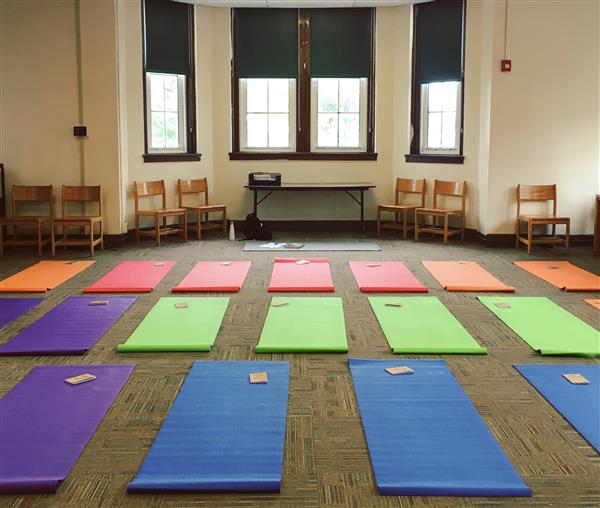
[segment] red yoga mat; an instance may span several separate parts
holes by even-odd
[[[334,292],[334,288],[328,260],[327,258],[275,258],[272,275],[268,291],[272,292],[295,291]],[[307,263],[302,264],[303,261],[307,261]]]
[[[420,292],[424,293],[429,292],[427,288],[421,284],[402,262],[391,261],[354,261],[349,263],[350,268],[359,287],[362,292]]]
[[[151,292],[160,282],[164,277],[175,265],[175,261],[124,261],[118,265],[111,271],[93,285],[84,289],[83,293],[134,293]]]
[[[176,287],[172,288],[172,292],[201,292],[205,291],[228,292],[236,292],[240,290],[251,266],[251,261],[200,261],[195,266]]]

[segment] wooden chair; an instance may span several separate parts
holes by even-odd
[[[172,208],[170,209],[166,207],[166,193],[164,179],[159,181],[143,182],[134,182],[135,206],[135,232],[136,242],[140,242],[140,235],[148,236],[154,238],[157,246],[160,246],[160,240],[162,236],[179,233],[183,240],[187,242],[187,227],[186,210],[182,208]],[[162,199],[162,208],[145,210],[140,210],[140,199],[160,195]],[[145,216],[154,218],[155,226],[153,230],[146,230],[140,229],[140,218]],[[178,217],[178,227],[167,226],[166,221],[168,217]]]
[[[515,245],[518,249],[520,242],[527,245],[527,253],[531,254],[533,244],[541,244],[564,245],[568,251],[569,247],[570,221],[570,217],[557,217],[556,212],[557,208],[556,185],[517,185],[517,205],[516,236]],[[521,215],[521,202],[548,202],[552,200],[552,215]],[[552,232],[551,236],[545,236],[538,238],[533,238],[533,227],[552,225]],[[566,233],[564,238],[561,238],[556,235],[556,225],[565,225]],[[524,221],[527,225],[527,237],[520,236],[520,223]]]
[[[56,246],[62,246],[66,249],[70,245],[84,245],[89,247],[91,255],[94,256],[94,247],[99,244],[103,251],[103,229],[102,206],[102,190],[101,186],[68,186],[62,185],[62,217],[52,219],[51,224],[51,237],[52,255],[54,256],[56,252]],[[97,203],[97,214],[93,215],[69,215],[69,203],[79,203],[83,212],[88,203]],[[84,238],[68,239],[68,228],[76,227],[83,228]],[[62,228],[62,237],[56,240],[56,228]],[[97,223],[99,226],[99,236],[95,239],[94,230]],[[88,236],[85,239],[86,227]]]
[[[417,208],[415,211],[415,240],[419,240],[419,232],[428,232],[434,234],[442,234],[446,245],[449,236],[460,234],[463,241],[464,237],[465,209],[467,182],[459,182],[435,180],[433,194],[433,208]],[[460,208],[455,209],[438,207],[438,197],[445,196],[459,198],[461,203]],[[420,227],[420,216],[432,216],[432,224],[429,226]],[[457,215],[460,219],[460,227],[456,228],[449,227],[449,218]],[[441,227],[436,225],[436,217],[443,217],[443,224]]]
[[[214,229],[222,229],[225,234],[227,231],[227,207],[224,205],[209,205],[207,178],[201,179],[185,180],[178,179],[179,202],[179,206],[196,215],[197,221],[195,226],[190,225],[189,227],[196,229],[197,235],[197,240],[201,239],[201,230]],[[183,201],[186,194],[201,194],[204,193],[204,205],[184,205]],[[210,222],[208,219],[208,214],[213,212],[222,213],[222,221],[216,221]],[[206,220],[202,223],[202,216],[206,216]]]
[[[0,255],[3,255],[4,247],[14,245],[18,246],[23,245],[37,245],[38,249],[38,255],[42,255],[43,246],[51,242],[50,237],[44,239],[42,234],[43,232],[43,225],[50,222],[53,214],[53,186],[28,186],[12,185],[12,217],[0,219]],[[47,204],[47,214],[38,216],[18,215],[18,209],[20,204],[33,204],[31,203]],[[33,239],[19,239],[18,228],[23,226],[34,226],[37,236]],[[13,230],[12,238],[5,240],[4,229],[6,227],[12,226]]]
[[[421,208],[425,206],[426,179],[421,179],[417,180],[413,179],[409,179],[397,178],[396,182],[395,201],[395,205],[377,205],[377,236],[380,236],[381,229],[394,229],[403,231],[403,239],[406,239],[409,231],[414,229],[414,224],[408,224],[408,218],[409,212],[413,212],[419,205],[400,204],[400,194],[421,194]],[[391,222],[381,223],[381,212],[391,212],[395,214],[395,220]],[[402,215],[402,222],[398,221],[400,212]]]

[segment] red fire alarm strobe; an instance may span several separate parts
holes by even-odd
[[[511,65],[512,61],[507,59],[503,59],[505,60],[501,60],[501,72],[510,72],[511,70]]]

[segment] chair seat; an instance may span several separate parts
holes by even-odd
[[[395,211],[396,210],[400,211],[417,209],[416,208],[419,206],[415,205],[378,205],[378,209],[383,210]]]
[[[190,206],[186,205],[184,208],[188,210],[195,211],[209,212],[212,211],[222,211],[226,210],[227,206],[225,205],[201,205],[193,206],[195,205]]]
[[[444,215],[446,214],[450,215],[450,214],[454,215],[463,214],[463,210],[455,209],[428,208],[419,208],[415,208],[417,213],[430,214]]]
[[[18,216],[5,218],[0,219],[0,224],[6,225],[17,224],[33,223],[42,222],[46,222],[51,220],[50,216]]]
[[[519,215],[519,220],[528,221],[530,220],[535,221],[548,221],[553,222],[551,221],[563,222],[570,221],[569,217],[546,216],[542,215]]]
[[[164,215],[171,215],[184,214],[187,210],[183,208],[167,208],[163,209],[144,210],[140,210],[136,213],[139,215],[149,216]]]

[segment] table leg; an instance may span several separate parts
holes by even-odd
[[[254,198],[253,211],[256,216],[257,214],[257,208],[258,204],[257,199],[257,195],[258,191],[255,189],[253,192]]]

